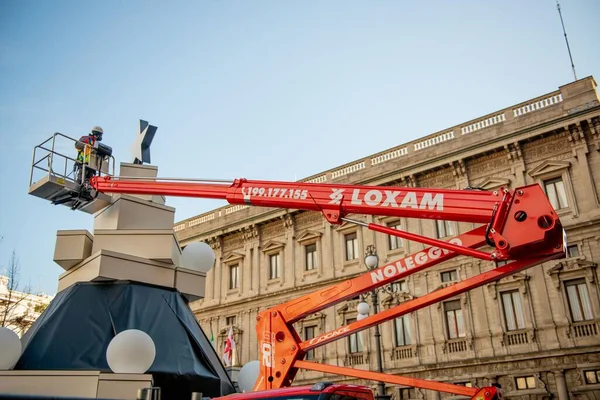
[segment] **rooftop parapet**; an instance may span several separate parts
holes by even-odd
[[[528,129],[565,118],[600,105],[600,98],[596,90],[597,85],[594,78],[590,76],[562,86],[557,90],[480,117],[409,142],[328,170],[300,180],[301,182],[324,183],[348,183],[350,176],[360,172],[363,177],[369,175],[369,169],[381,173],[389,163],[397,170],[398,166],[397,161],[401,159],[403,169],[414,169],[419,165],[430,164],[438,157],[444,157],[453,152],[471,147],[475,148],[491,141],[500,142]],[[207,223],[213,221],[210,225],[225,222],[221,219],[250,207],[243,205],[230,205],[175,223],[174,230],[178,232],[202,225],[208,227]],[[261,208],[250,214],[255,215],[266,213],[267,209]],[[191,235],[180,235],[181,241]]]

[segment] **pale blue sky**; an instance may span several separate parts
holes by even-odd
[[[58,131],[77,138],[97,124],[105,128],[104,142],[113,147],[117,161],[130,161],[129,149],[141,118],[159,127],[152,148],[152,161],[164,177],[291,180],[299,179],[554,90],[573,79],[555,0],[465,1],[315,1],[146,1],[62,1],[4,0],[0,2],[0,232],[0,261],[5,264],[15,249],[22,265],[21,283],[31,282],[34,287],[54,295],[61,270],[52,260],[57,229],[92,229],[92,216],[59,207],[27,194],[32,148]],[[596,0],[562,0],[561,5],[578,77],[600,76],[600,54],[598,50],[600,3]],[[177,207],[177,221],[211,209],[226,203],[200,199],[168,198],[168,204]]]

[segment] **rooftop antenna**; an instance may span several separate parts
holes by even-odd
[[[558,0],[557,1],[557,8],[560,18],[567,47],[568,51],[575,80],[577,80],[577,77],[574,64],[571,53],[564,24],[562,17],[560,4],[559,4]]]

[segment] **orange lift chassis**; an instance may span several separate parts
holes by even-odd
[[[355,333],[553,259],[565,258],[565,234],[561,223],[540,185],[529,185],[512,190],[500,189],[496,191],[474,190],[446,190],[442,189],[265,181],[238,179],[232,182],[216,181],[102,176],[91,178],[90,185],[95,191],[106,193],[122,193],[222,199],[230,203],[264,207],[319,211],[332,224],[353,223],[381,233],[419,242],[429,246],[418,252],[386,264],[364,274],[261,312],[257,318],[256,329],[260,353],[260,372],[254,391],[290,386],[299,368],[467,396],[473,399],[500,399],[502,395],[497,387],[472,388],[459,385],[374,372],[304,361],[305,354],[310,350]],[[291,325],[308,315],[453,258],[459,255],[469,256],[490,261],[506,261],[506,264],[326,333],[304,342]],[[470,222],[480,226],[447,241],[439,240],[371,223],[364,223],[347,217],[352,214],[361,214]],[[491,248],[490,253],[479,249],[484,247]]]

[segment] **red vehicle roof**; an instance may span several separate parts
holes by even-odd
[[[244,393],[238,393],[211,399],[214,400],[253,400],[269,398],[286,398],[303,395],[316,397],[324,393],[330,393],[337,390],[349,390],[359,392],[372,394],[372,391],[368,387],[356,385],[340,384],[333,384],[326,387],[322,390],[311,390],[314,385],[300,386],[295,386],[283,388],[252,392]]]

